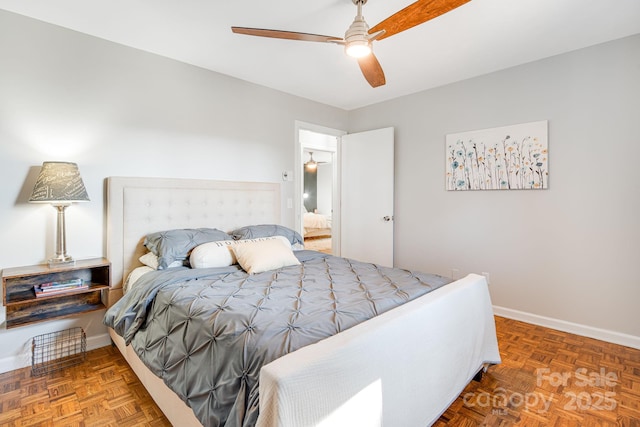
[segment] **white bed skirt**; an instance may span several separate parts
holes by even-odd
[[[500,363],[492,306],[487,284],[483,276],[472,274],[466,277],[339,334],[291,353],[264,366],[260,375],[260,414],[257,427],[350,426],[376,426],[411,427],[432,425],[459,395],[483,365]],[[152,373],[142,363],[130,346],[125,346],[122,338],[110,330],[112,338],[145,387],[174,426],[200,426],[192,411]]]

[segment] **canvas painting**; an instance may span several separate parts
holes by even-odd
[[[496,190],[519,189],[548,189],[548,121],[534,122],[481,130],[446,135],[446,190]]]

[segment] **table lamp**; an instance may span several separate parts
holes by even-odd
[[[65,209],[73,202],[79,202],[90,201],[76,163],[68,162],[44,162],[29,200],[34,203],[51,203],[57,210],[56,256],[47,261],[51,267],[76,263],[66,252]]]

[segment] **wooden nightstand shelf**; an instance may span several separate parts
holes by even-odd
[[[2,270],[3,301],[6,308],[6,327],[11,328],[48,320],[61,318],[106,308],[101,299],[102,290],[108,289],[110,282],[110,262],[104,258],[77,260],[75,265],[50,268],[47,264],[22,267],[10,268]],[[89,289],[76,290],[65,293],[36,298],[33,286],[48,282],[71,280],[80,279],[89,284]]]

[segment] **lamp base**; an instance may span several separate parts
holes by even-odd
[[[75,265],[75,261],[71,256],[67,255],[59,255],[48,260],[48,264],[50,268],[58,267],[63,266],[71,266]]]

